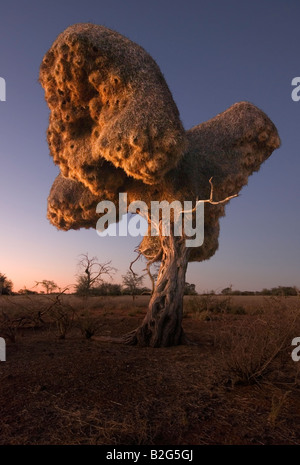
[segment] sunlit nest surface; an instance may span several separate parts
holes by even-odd
[[[155,62],[144,49],[118,33],[104,27],[91,24],[75,24],[60,34],[44,57],[40,70],[40,79],[50,111],[49,126],[47,135],[50,151],[55,163],[60,167],[61,173],[54,182],[48,200],[48,217],[53,225],[63,230],[95,227],[97,221],[96,206],[100,200],[113,200],[117,206],[119,192],[128,192],[128,202],[143,200],[150,206],[151,200],[186,200],[207,199],[210,194],[209,178],[213,177],[215,201],[238,193],[247,182],[250,175],[259,169],[261,165],[281,143],[276,128],[265,113],[250,103],[241,101],[214,118],[187,131],[183,128],[176,105],[160,70]],[[218,248],[219,218],[224,215],[225,206],[205,204],[205,237],[203,246],[192,250],[188,261],[199,261],[210,258]],[[155,257],[160,246],[160,237],[145,236],[139,249],[149,261]]]

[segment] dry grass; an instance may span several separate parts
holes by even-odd
[[[220,316],[226,314],[246,314],[246,310],[243,305],[234,303],[231,296],[225,296],[227,297],[212,295],[204,295],[200,296],[187,296],[184,301],[184,317],[190,317],[201,320],[206,321],[220,319]]]
[[[149,296],[138,296],[134,312],[131,297],[92,298],[87,302],[73,296],[62,296],[62,305],[76,309],[76,318],[64,341],[59,338],[52,312],[43,315],[44,323],[24,325],[16,330],[16,343],[7,341],[7,362],[0,364],[1,389],[0,394],[0,444],[172,444],[300,444],[299,365],[291,360],[291,339],[300,334],[299,313],[299,301],[293,298],[261,299],[244,297],[232,298],[231,305],[244,305],[248,312],[244,315],[208,309],[218,319],[202,320],[190,312],[189,317],[184,319],[184,330],[195,345],[162,349],[138,348],[98,341],[97,337],[88,340],[80,325],[88,319],[89,324],[96,326],[96,335],[118,337],[137,327],[142,318]],[[12,318],[21,316],[30,301],[32,315],[49,306],[48,297],[34,296],[29,299],[17,296],[10,299],[0,299],[0,307]]]
[[[251,316],[229,325],[225,329],[221,329],[217,342],[226,357],[225,363],[228,370],[229,378],[233,384],[240,383],[244,383],[249,384],[261,381],[268,373],[274,369],[273,361],[274,363],[280,356],[285,355],[291,344],[295,331],[300,329],[300,313],[288,312],[278,312],[268,309],[259,316]]]

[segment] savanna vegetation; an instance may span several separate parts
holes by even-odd
[[[80,296],[60,294],[0,296],[0,336],[5,338],[7,343],[7,361],[0,364],[1,387],[0,392],[0,444],[174,444],[299,444],[300,428],[299,364],[291,359],[293,337],[300,336],[300,301],[298,296],[262,296],[186,295],[184,299],[183,327],[192,344],[168,348],[137,348],[118,343],[121,335],[134,329],[145,316],[150,296],[140,295],[133,300],[131,296]]]

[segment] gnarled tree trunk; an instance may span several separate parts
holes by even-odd
[[[156,347],[167,347],[181,344],[184,340],[182,327],[183,307],[183,299],[185,283],[185,278],[188,262],[190,250],[185,245],[185,239],[182,237],[174,237],[172,233],[170,236],[161,236],[162,256],[162,260],[156,285],[150,301],[148,311],[141,326],[133,332],[127,335],[126,343],[134,345]]]

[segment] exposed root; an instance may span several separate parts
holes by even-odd
[[[126,345],[132,345],[130,346],[138,345],[137,333],[137,329],[134,330],[126,334],[122,337],[122,343]]]
[[[92,339],[99,342],[109,342],[113,343],[122,344],[123,342],[123,338],[119,338],[107,336],[93,336],[93,338]]]

